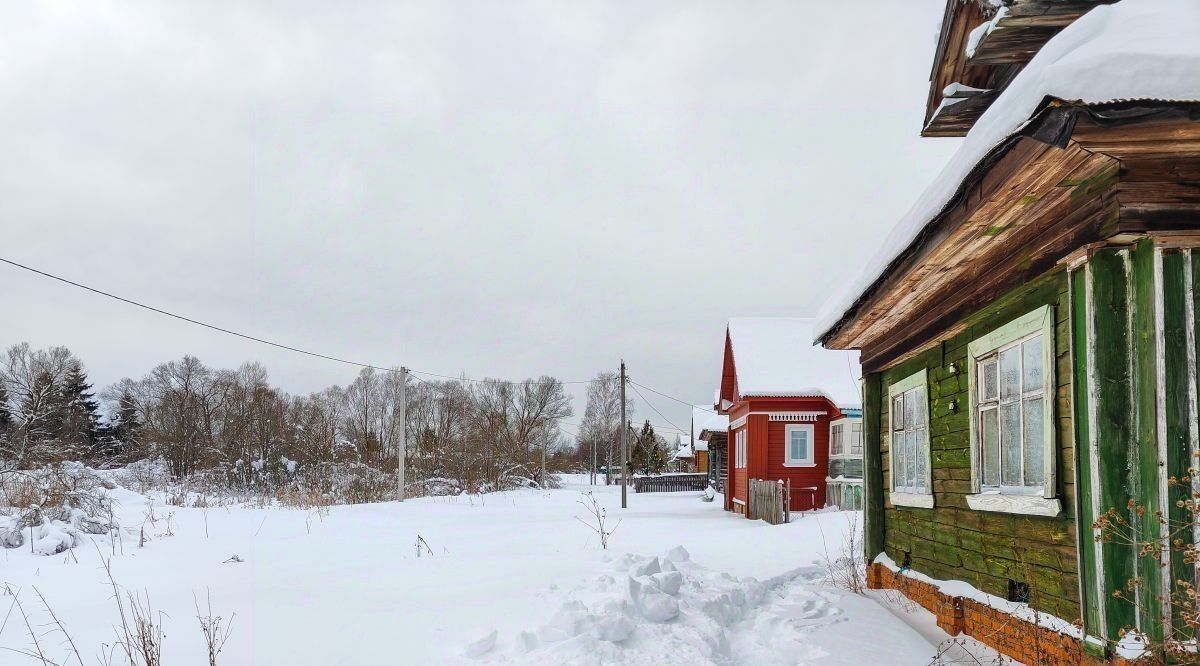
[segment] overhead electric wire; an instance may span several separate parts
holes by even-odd
[[[682,434],[687,434],[688,432],[681,429],[676,426],[660,411],[638,390],[636,386],[631,386],[633,390],[641,399],[649,407],[669,424]],[[633,385],[634,384],[631,380],[629,384]]]
[[[709,409],[699,405],[695,405],[689,402],[661,392],[645,385],[637,383],[630,379],[628,383],[636,385],[660,396],[688,406],[715,414],[720,414],[714,410]]]
[[[292,346],[236,331],[172,312],[127,298],[22,264],[0,256],[0,262],[112,299],[159,314],[236,337],[297,353],[357,367],[385,372],[396,372],[396,369],[355,361]],[[559,383],[564,384],[585,384],[598,380],[541,382],[528,380],[518,381],[495,379],[478,380],[465,377],[456,377],[408,368],[409,372],[459,381],[486,383],[490,382],[516,384],[528,383],[534,385]]]

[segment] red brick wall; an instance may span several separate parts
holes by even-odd
[[[1105,664],[1127,665],[1133,663],[1119,658],[1111,658],[1107,661],[1100,661],[1085,654],[1079,639],[1057,632],[972,600],[943,594],[936,586],[895,572],[882,564],[872,563],[868,570],[868,587],[872,589],[894,589],[935,615],[938,626],[951,635],[966,635],[1018,661],[1031,666],[1067,666]]]

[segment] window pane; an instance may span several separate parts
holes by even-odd
[[[1020,347],[1014,347],[999,353],[1000,397],[1006,399],[1018,395],[1020,391]]]
[[[981,398],[982,401],[988,401],[995,400],[998,395],[998,375],[996,359],[993,357],[980,364]]]
[[[1009,486],[1023,486],[1021,475],[1021,433],[1020,402],[1001,405],[1000,410],[1001,452],[1002,462],[1001,477],[1002,485]]]
[[[911,488],[915,488],[918,486],[917,465],[917,432],[907,431],[906,451],[907,485]]]
[[[928,423],[926,411],[927,411],[927,401],[925,395],[925,387],[914,389],[915,407],[913,427],[917,429],[924,429]]]
[[[1024,421],[1025,449],[1024,453],[1025,469],[1025,486],[1042,486],[1044,482],[1044,445],[1045,441],[1044,432],[1044,397],[1025,400]]]
[[[990,409],[982,412],[980,419],[980,428],[983,445],[983,454],[982,458],[983,470],[982,481],[983,485],[993,487],[999,485],[999,438],[998,413],[996,409]]]
[[[1043,356],[1043,336],[1039,335],[1022,344],[1023,370],[1023,391],[1027,392],[1043,388],[1044,365]]]
[[[893,433],[892,440],[890,444],[892,458],[893,484],[896,489],[905,486],[905,476],[906,470],[905,466],[904,447],[905,438],[903,432]]]
[[[913,486],[920,488],[924,493],[928,490],[926,487],[926,469],[925,448],[922,434],[919,431],[913,434],[913,459],[915,463]]]
[[[842,444],[842,425],[838,424],[831,427],[831,433],[830,450],[832,455],[840,455]]]
[[[906,429],[911,429],[919,423],[916,414],[916,391],[912,390],[904,393],[904,420]]]
[[[891,416],[894,430],[899,430],[904,428],[903,394],[902,394],[895,397],[893,400]]]

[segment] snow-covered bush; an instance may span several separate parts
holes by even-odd
[[[0,476],[0,547],[9,548],[21,547],[29,540],[33,552],[45,555],[61,553],[79,543],[81,534],[107,534],[111,530],[112,500],[108,492],[114,485],[80,463],[66,462],[33,470],[9,471]]]

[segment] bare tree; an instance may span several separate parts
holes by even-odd
[[[592,449],[592,475],[594,484],[599,449],[603,449],[606,469],[606,485],[611,484],[615,450],[619,446],[621,427],[621,397],[619,375],[615,372],[603,372],[598,374],[588,387],[586,405],[580,432],[581,445],[589,445]],[[626,410],[629,419],[633,416],[633,404],[631,399],[627,397]]]

